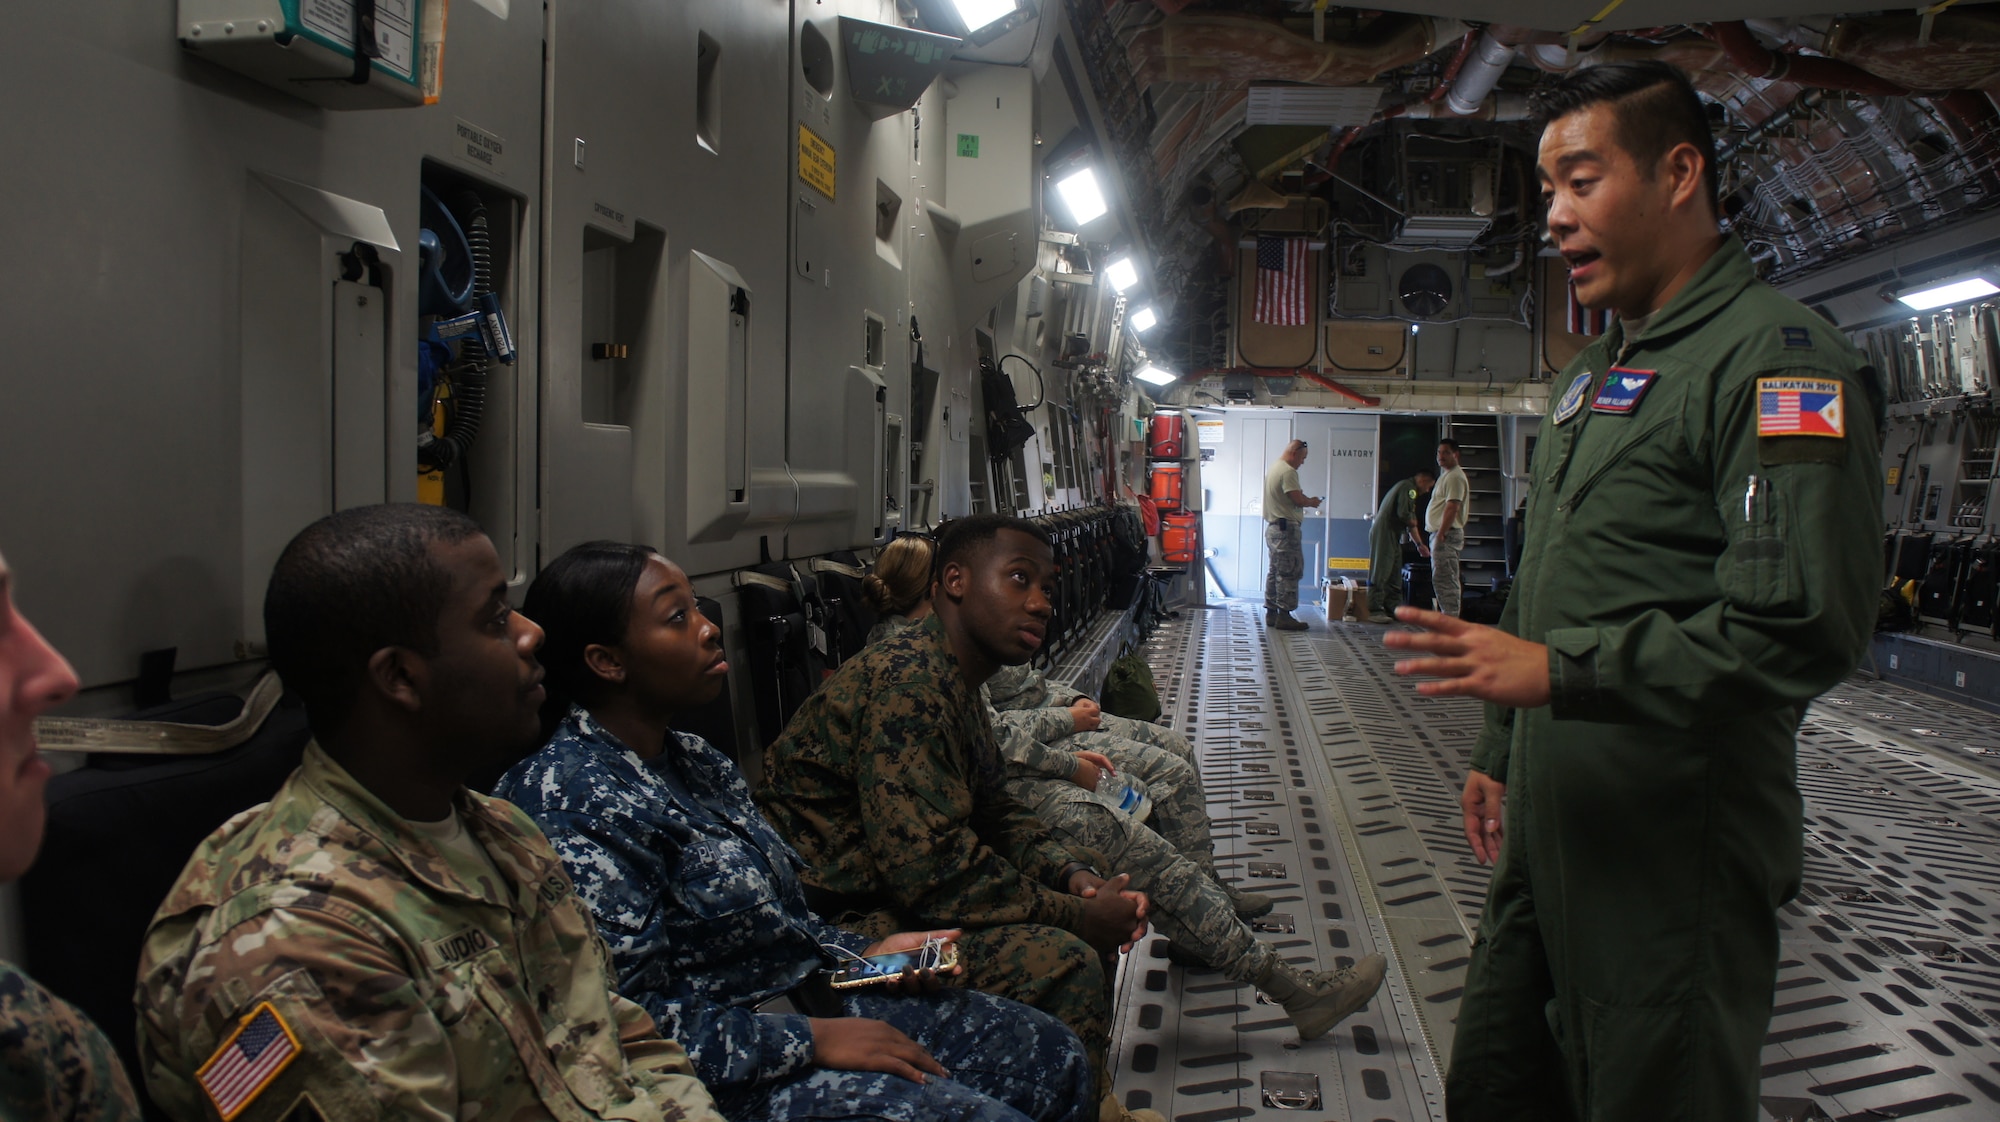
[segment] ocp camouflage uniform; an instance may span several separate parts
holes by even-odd
[[[139,1122],[141,1115],[132,1087],[106,1036],[84,1013],[42,988],[14,965],[0,961],[0,1118],[8,1122]]]
[[[1083,902],[1057,883],[1064,867],[1078,858],[1051,837],[1046,826],[1005,789],[1004,774],[983,705],[958,666],[935,616],[872,644],[840,667],[799,709],[783,734],[766,751],[765,783],[755,801],[808,864],[802,880],[817,896],[814,906],[842,927],[878,937],[899,930],[961,926],[962,981],[975,988],[1032,1005],[1059,1018],[1081,1037],[1103,1089],[1110,1027],[1109,990],[1104,964],[1081,937]]]
[[[153,1100],[181,1122],[215,1117],[214,1100],[195,1074],[268,1004],[296,1040],[298,1053],[243,1106],[238,1122],[272,1119],[477,1119],[481,1122],[599,1119],[720,1122],[680,1045],[661,1037],[643,1008],[616,995],[608,953],[554,852],[531,821],[512,805],[461,789],[453,804],[464,835],[452,844],[437,844],[388,808],[315,744],[274,799],[227,822],[199,846],[147,932],[136,993],[144,1074]]]
[[[1092,1108],[1091,1073],[1078,1038],[1047,1014],[984,993],[957,988],[931,996],[903,996],[874,988],[837,991],[839,1015],[888,1021],[922,1044],[953,1076],[920,1084],[883,1072],[817,1070],[811,1022],[803,1013],[759,1013],[760,1003],[798,991],[818,971],[866,951],[874,941],[824,922],[808,908],[800,885],[801,860],[758,811],[737,765],[699,736],[679,732],[661,754],[642,759],[581,708],[574,706],[548,745],[506,773],[495,792],[522,807],[544,829],[609,943],[623,993],[648,1009],[665,1033],[685,1045],[699,1075],[731,1120],[813,1117],[948,1117],[980,1122],[1073,1122]]]

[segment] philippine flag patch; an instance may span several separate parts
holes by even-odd
[[[224,1122],[228,1122],[242,1112],[301,1052],[295,1037],[269,1001],[259,1004],[195,1074]]]
[[[1773,376],[1760,378],[1758,382],[1758,433],[1760,437],[1783,436],[1814,436],[1844,438],[1844,383],[1837,379]]]

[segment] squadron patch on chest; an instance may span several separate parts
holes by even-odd
[[[1575,416],[1580,410],[1593,376],[1589,371],[1577,376],[1560,400],[1553,419],[1555,424],[1560,425]]]
[[[1606,380],[1591,405],[1592,412],[1620,415],[1628,415],[1634,412],[1651,386],[1657,379],[1657,372],[1614,367],[1607,373]]]
[[[1759,437],[1804,436],[1844,438],[1844,384],[1840,379],[1775,376],[1758,378],[1758,433]]]

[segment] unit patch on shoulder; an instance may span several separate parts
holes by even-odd
[[[1657,379],[1657,372],[1613,367],[1608,373],[1604,383],[1590,408],[1593,412],[1620,415],[1628,415],[1634,412],[1647,392]]]
[[[1758,433],[1759,437],[1806,436],[1845,438],[1844,382],[1834,378],[1767,376],[1758,379]]]
[[[1587,371],[1577,376],[1560,400],[1553,419],[1555,424],[1560,425],[1575,416],[1581,407],[1593,375]]]
[[[231,1122],[301,1053],[297,1038],[270,1002],[262,1002],[240,1021],[236,1029],[195,1074],[223,1122]]]
[[[1810,329],[1802,326],[1785,326],[1780,328],[1784,347],[1794,349],[1812,349],[1814,346]]]

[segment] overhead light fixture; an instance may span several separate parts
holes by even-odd
[[[1080,226],[1106,214],[1109,209],[1093,169],[1086,166],[1057,181],[1057,190],[1071,213],[1073,220]]]
[[[968,34],[979,31],[991,24],[1012,15],[1019,7],[1015,0],[953,0],[953,5]]]
[[[1123,293],[1138,283],[1138,272],[1130,256],[1120,258],[1105,267],[1104,274],[1116,291]]]
[[[1420,328],[1420,324],[1413,322],[1410,326],[1410,330],[1412,335],[1418,334]]]
[[[1178,376],[1153,364],[1149,364],[1134,373],[1137,379],[1153,385],[1164,385],[1169,384],[1177,380]]]
[[[1157,315],[1149,305],[1133,312],[1129,320],[1131,326],[1135,332],[1146,332],[1156,325],[1158,321]]]
[[[973,47],[984,46],[1035,20],[1039,15],[1039,0],[916,0],[918,11],[926,27],[933,31],[962,38]]]
[[[1898,300],[1914,310],[1921,311],[1962,303],[2000,293],[2000,287],[1981,275],[1897,295]]]

